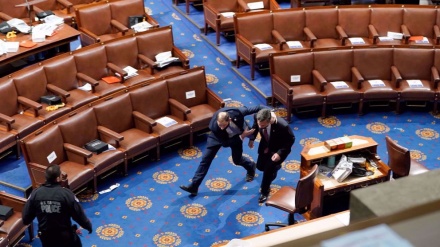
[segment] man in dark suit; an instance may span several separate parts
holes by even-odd
[[[276,177],[278,171],[281,167],[281,165],[287,157],[291,151],[291,148],[295,140],[295,137],[287,122],[283,118],[278,118],[267,108],[259,111],[254,117],[254,123],[252,129],[255,129],[252,138],[250,136],[249,147],[253,149],[255,138],[259,132],[261,136],[261,138],[258,149],[257,169],[263,172],[263,178],[261,184],[259,202],[261,203],[267,200],[270,190],[270,186],[272,182]]]
[[[207,173],[212,162],[218,151],[222,147],[231,147],[232,159],[235,165],[241,166],[246,169],[247,173],[246,178],[248,182],[253,181],[255,174],[255,162],[253,162],[247,158],[242,156],[243,148],[242,144],[244,138],[253,134],[254,130],[250,129],[244,118],[245,116],[254,114],[264,107],[259,106],[255,107],[229,107],[223,108],[214,113],[209,125],[211,132],[208,136],[206,149],[198,168],[196,171],[191,184],[187,186],[183,185],[179,187],[194,196],[197,195],[199,187]]]

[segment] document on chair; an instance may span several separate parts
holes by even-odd
[[[287,44],[289,48],[303,48],[302,44],[300,43],[302,42],[296,41],[287,41],[286,44]]]
[[[423,88],[423,82],[422,84],[421,80],[407,80],[408,84],[410,88]]]
[[[125,80],[138,75],[137,70],[138,72],[138,70],[130,66],[126,66],[126,67],[122,69],[126,72],[127,72],[127,76],[124,77]]]
[[[84,91],[91,91],[92,89],[92,88],[91,84],[87,83],[86,83],[82,86],[77,88]]]
[[[385,87],[385,83],[381,80],[368,80],[368,81],[371,86],[371,87],[375,88],[376,87]]]
[[[249,9],[253,10],[262,9],[264,8],[264,4],[263,1],[258,1],[260,2],[252,2],[247,4],[247,5],[249,8]]]
[[[332,82],[329,82],[337,89],[349,88],[349,86],[345,83],[347,82],[341,81],[336,81]]]
[[[394,41],[393,40],[393,38],[385,36],[381,36],[383,37],[378,37],[379,39],[379,41],[384,42]]]
[[[259,49],[262,50],[267,50],[272,49],[272,46],[268,44],[264,43],[260,44],[255,44],[254,46]]]
[[[226,18],[232,18],[234,16],[235,12],[222,12],[221,15]]]
[[[180,60],[176,57],[172,57],[172,55],[171,51],[165,51],[167,52],[162,52],[156,55],[155,57],[157,66],[160,68],[164,67],[175,61],[176,61]]]
[[[400,40],[403,38],[403,34],[402,33],[392,32],[387,32],[387,36],[393,39]]]
[[[173,119],[169,117],[166,117],[166,116],[156,120],[156,122],[157,122],[165,127],[169,127],[174,125],[178,123]]]
[[[140,22],[132,26],[131,25],[131,29],[132,29],[136,32],[140,32],[148,30],[152,27],[154,26],[149,23],[145,21],[141,21],[143,22]]]
[[[429,44],[429,41],[427,37],[423,37],[423,38],[419,40],[418,40],[413,41],[417,44]]]
[[[353,45],[360,44],[365,44],[364,40],[362,38],[354,37],[352,38],[348,38],[352,45],[353,43]]]

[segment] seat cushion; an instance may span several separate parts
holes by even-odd
[[[411,88],[408,83],[407,80],[402,80],[400,83],[399,91],[401,92],[401,98],[404,100],[434,100],[435,94],[435,93],[432,89],[431,91],[430,82],[426,80],[419,80],[423,83],[423,87]]]
[[[327,103],[348,103],[358,101],[360,98],[360,93],[354,90],[350,82],[345,82],[348,86],[348,88],[335,88],[332,83],[329,82],[326,86],[325,92],[327,99]]]
[[[164,117],[166,117],[170,118],[177,122],[178,123],[168,127],[166,127],[158,123],[157,124],[157,125],[153,127],[154,132],[158,133],[159,137],[160,143],[164,143],[168,141],[172,140],[185,135],[189,135],[190,131],[190,125],[182,121],[178,118],[174,116],[170,115],[168,115]]]
[[[92,162],[96,174],[99,175],[108,170],[120,164],[124,161],[124,155],[125,155],[122,151],[116,150],[108,150],[99,154],[93,154],[93,156],[92,157],[88,159],[91,164]]]
[[[197,131],[208,127],[211,119],[213,115],[216,111],[213,107],[207,104],[202,104],[190,108],[192,112],[187,115],[188,119],[191,123],[191,124],[193,131]]]
[[[93,181],[94,177],[94,167],[91,165],[85,165],[70,161],[65,161],[58,165],[60,165],[61,170],[68,174],[69,184],[71,189],[74,190],[91,181]]]
[[[11,117],[16,120],[14,124],[12,124],[12,129],[17,132],[20,138],[22,138],[26,136],[32,132],[43,126],[43,121],[37,118],[23,114],[18,114]]]
[[[398,96],[398,92],[394,89],[392,87],[389,81],[385,80],[381,80],[384,84],[384,86],[382,87],[372,87],[370,83],[367,81],[362,82],[362,87],[360,91],[363,95],[363,98],[371,100],[375,99],[392,100],[396,99]]]
[[[124,150],[127,154],[127,157],[131,158],[135,156],[151,149],[156,148],[158,143],[158,139],[154,136],[142,131],[138,129],[132,128],[120,133],[124,138],[124,140],[120,142],[120,149]]]
[[[295,200],[296,194],[296,190],[288,186],[284,186],[274,194],[270,197],[266,203],[267,206],[271,206],[282,210],[289,213],[294,213],[296,210]]]
[[[292,107],[302,106],[309,105],[319,105],[323,103],[324,97],[316,88],[314,85],[306,84],[302,85],[300,85],[292,87],[293,94],[292,101]]]

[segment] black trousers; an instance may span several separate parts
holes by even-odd
[[[266,154],[262,153],[259,154],[257,162],[257,168],[258,170],[263,172],[263,176],[261,184],[260,189],[261,194],[268,196],[270,192],[270,186],[273,180],[277,177],[277,173],[278,171],[281,167],[281,165],[284,160],[282,158],[280,161],[274,162],[270,158],[275,154],[270,152]]]
[[[50,231],[43,232],[39,232],[38,235],[42,243],[42,247],[58,247],[62,246],[69,247],[82,247],[82,244],[80,239],[78,235],[72,230],[71,231],[55,232],[48,232]]]

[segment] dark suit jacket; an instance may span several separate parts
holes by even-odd
[[[258,112],[259,110],[264,108],[264,106],[258,106],[254,107],[228,107],[222,108],[215,112],[210,122],[209,127],[211,132],[208,137],[207,144],[208,147],[217,145],[221,145],[223,146],[228,144],[230,138],[226,130],[221,130],[217,123],[217,117],[219,112],[227,112],[232,120],[236,126],[240,129],[241,133],[243,132],[245,127],[247,127],[250,129],[244,117]]]
[[[260,143],[258,149],[258,154],[263,154],[267,146],[270,154],[277,153],[281,158],[280,162],[283,162],[291,151],[291,148],[295,141],[295,137],[291,129],[288,124],[285,120],[281,118],[277,118],[277,122],[271,125],[269,136],[269,142],[267,142],[261,132],[261,138]],[[250,139],[254,140],[260,131],[256,118],[254,115],[254,123],[252,127],[255,131]]]

